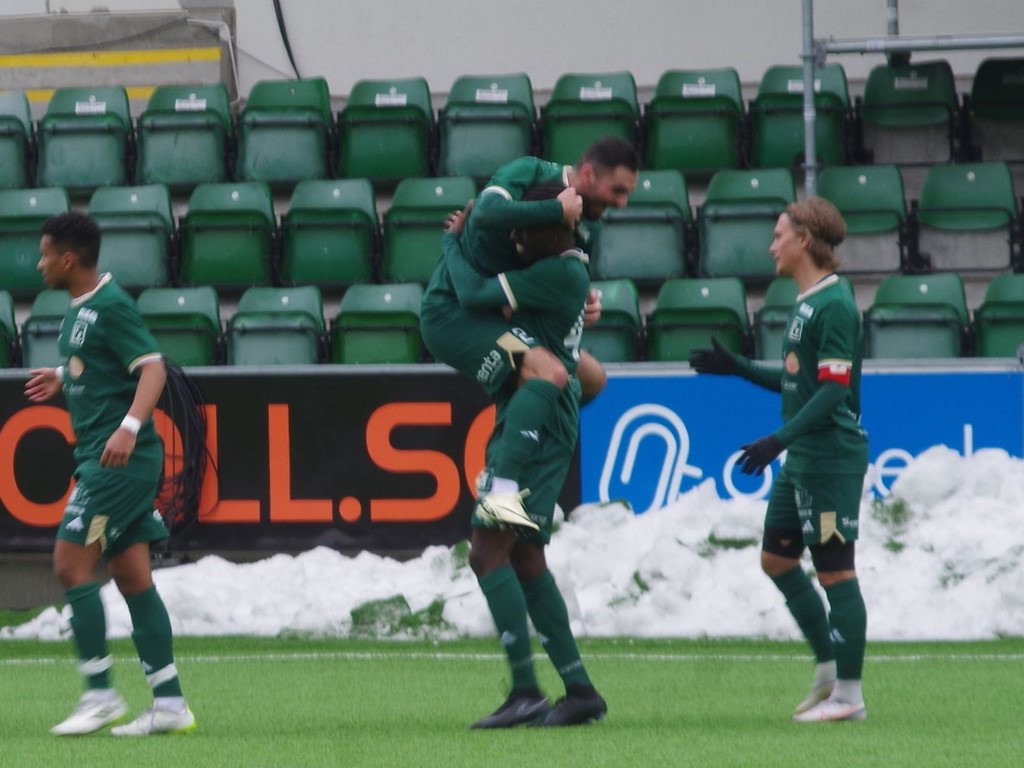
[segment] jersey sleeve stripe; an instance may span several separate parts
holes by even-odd
[[[141,366],[158,360],[162,360],[162,355],[158,352],[154,352],[152,353],[148,353],[134,359],[128,366],[128,372],[133,373]]]
[[[512,195],[504,188],[496,185],[485,187],[485,189],[480,193],[481,196],[489,193],[498,194],[508,200],[512,200]]]
[[[499,273],[498,278],[499,282],[510,307],[511,307],[513,311],[518,311],[518,303],[512,288],[508,281],[505,273]]]

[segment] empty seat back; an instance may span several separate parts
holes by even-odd
[[[633,281],[628,279],[615,280],[593,281],[590,287],[600,293],[602,305],[602,313],[597,323],[584,330],[582,346],[603,363],[635,361],[641,352],[642,328],[637,288]]]
[[[536,115],[530,79],[524,72],[506,75],[461,76],[455,81],[438,119],[439,145],[438,174],[444,176],[470,176],[483,183],[501,166],[518,157],[532,154]]]
[[[9,292],[0,289],[0,368],[6,368],[15,364],[19,356],[19,350],[18,333],[14,310],[14,302]]]
[[[968,316],[962,279],[954,272],[926,275],[891,275],[881,280],[871,305],[864,313],[865,357],[878,358],[933,358],[956,357],[963,353]]]
[[[744,285],[739,278],[682,278],[666,281],[659,291],[653,312],[647,319],[648,352],[650,360],[667,361],[686,361],[693,349],[711,346],[711,338],[715,337],[727,348],[738,353],[746,349],[749,332],[749,322]]]
[[[28,368],[51,367],[58,365],[61,361],[58,342],[61,324],[70,305],[70,296],[66,290],[45,289],[39,292],[33,300],[29,314],[22,326],[22,366]]]
[[[981,62],[975,74],[966,110],[971,140],[981,161],[1024,162],[1024,57],[1008,58],[988,58]]]
[[[255,287],[247,289],[240,298],[237,310],[228,323],[227,335],[228,363],[236,365],[312,364],[320,361],[324,331],[322,301],[319,289],[315,286],[283,287]]]
[[[427,176],[430,171],[430,156],[434,131],[433,113],[429,87],[424,77],[388,80],[361,80],[354,84],[344,107],[338,115],[338,146],[337,175],[344,177],[367,178],[376,185],[391,187],[403,178]]]
[[[419,313],[423,290],[419,283],[399,284],[362,284],[350,286],[343,297],[332,330],[332,363],[415,363],[423,357],[423,345],[419,330]]]
[[[47,218],[70,210],[67,192],[59,188],[21,189],[0,190],[0,289],[10,291],[15,298],[33,296],[45,287],[37,268],[39,259],[40,229]]]
[[[281,282],[288,285],[314,284],[324,288],[343,286],[372,280],[375,255],[379,238],[379,228],[374,191],[369,181],[364,179],[341,179],[337,180],[305,180],[296,186],[290,199],[288,211],[281,217],[282,258],[280,269]]]
[[[847,229],[845,240],[836,250],[844,272],[853,273],[876,272],[899,272],[905,263],[905,239],[906,207],[902,177],[897,166],[890,164],[870,166],[832,166],[823,170],[818,180],[818,194],[832,202],[844,217]]]
[[[228,92],[223,83],[209,84],[160,86],[155,89],[137,123],[137,147],[136,178],[139,184],[163,183],[173,190],[190,190],[199,183],[222,182],[228,180],[228,160],[233,134],[232,120]]]
[[[976,354],[983,357],[1017,357],[1024,342],[1024,274],[1018,273],[995,274],[987,287],[982,303],[975,312],[974,327],[976,338]]]
[[[0,91],[0,188],[18,188],[28,186],[32,176],[32,162],[34,155],[34,135],[29,104],[26,94],[22,91]]]
[[[101,187],[94,192],[89,202],[89,213],[101,229],[101,245],[98,265],[101,271],[110,271],[120,285],[130,291],[165,285],[169,283],[169,263],[174,225],[169,191],[165,185],[147,185],[131,187]]]
[[[565,74],[558,78],[548,103],[542,107],[540,120],[542,151],[545,159],[564,164],[574,164],[590,144],[603,136],[614,135],[634,143],[639,113],[635,81],[631,72],[621,71],[603,73]]]
[[[148,288],[142,291],[137,298],[137,304],[143,320],[155,339],[162,354],[182,366],[208,366],[219,362],[222,339],[218,294],[212,286],[198,286],[193,288],[183,287]]]
[[[666,71],[659,79],[652,100],[645,109],[646,132],[644,146],[646,167],[652,169],[676,169],[688,175],[709,176],[718,170],[738,167],[741,160],[740,134],[743,117],[742,90],[736,69],[730,68]]]

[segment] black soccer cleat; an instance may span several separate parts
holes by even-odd
[[[607,703],[592,686],[571,686],[565,696],[557,701],[543,720],[536,724],[540,726],[562,726],[581,725],[602,720],[607,714]]]
[[[519,692],[513,691],[503,705],[490,715],[474,723],[471,727],[475,729],[510,728],[526,724],[537,724],[548,714],[551,708],[547,699],[538,692]]]

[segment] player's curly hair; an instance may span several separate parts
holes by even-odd
[[[50,237],[60,252],[70,251],[77,254],[82,265],[86,267],[95,267],[98,261],[101,235],[98,225],[86,214],[76,211],[69,211],[51,217],[44,222],[41,233]]]
[[[833,249],[844,241],[846,232],[845,221],[836,207],[826,199],[819,196],[814,196],[790,204],[786,207],[785,212],[797,234],[806,236],[809,241],[808,249],[815,263],[819,267],[832,270],[836,269],[840,263]]]

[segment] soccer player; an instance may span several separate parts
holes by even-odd
[[[867,436],[860,423],[862,336],[860,316],[850,291],[834,272],[839,264],[833,250],[845,237],[845,223],[836,208],[823,198],[815,197],[789,205],[777,221],[770,249],[778,274],[793,277],[799,292],[788,321],[782,352],[782,368],[732,354],[713,339],[713,349],[694,350],[689,364],[700,373],[735,374],[781,394],[783,427],[744,446],[738,462],[742,472],[759,474],[786,448],[787,457],[774,483],[767,509],[761,557],[762,568],[784,595],[787,606],[815,654],[817,665],[811,691],[796,708],[793,719],[799,722],[863,720],[866,716],[861,683],[866,637],[866,611],[856,573],[854,553],[860,502],[868,458]],[[820,585],[824,588],[830,609],[828,614],[799,562],[804,548],[809,548]]]
[[[62,366],[32,370],[24,392],[33,403],[46,402],[63,390],[75,435],[76,483],[59,526],[53,556],[54,569],[72,609],[71,626],[86,690],[71,715],[50,730],[55,735],[84,735],[123,718],[127,705],[111,684],[112,659],[108,651],[104,610],[93,571],[101,558],[127,603],[133,624],[132,638],[154,697],[153,705],[132,722],[112,729],[114,736],[132,736],[194,731],[197,723],[182,694],[173,655],[171,627],[167,611],[152,581],[149,545],[169,534],[154,504],[163,464],[163,446],[150,418],[166,382],[165,366],[155,341],[142,322],[134,301],[106,274],[96,270],[101,235],[95,223],[85,214],[70,212],[50,218],[43,224],[38,266],[47,287],[68,290],[72,301],[60,329],[59,344]]]
[[[513,686],[507,700],[498,710],[474,724],[474,728],[505,728],[527,723],[554,726],[580,724],[603,718],[608,707],[589,679],[573,637],[564,600],[546,564],[544,548],[550,539],[554,508],[570,465],[578,433],[580,387],[575,375],[589,284],[586,253],[573,248],[573,230],[561,222],[552,225],[516,230],[513,235],[523,267],[488,279],[472,270],[458,250],[454,233],[445,234],[445,256],[458,294],[477,307],[507,307],[514,327],[556,355],[570,377],[566,387],[559,393],[553,415],[537,430],[530,458],[524,463],[522,477],[530,482],[530,493],[523,499],[532,530],[510,530],[476,509],[472,522],[470,562],[482,588],[510,664]],[[566,695],[551,707],[537,685],[527,621],[529,615],[566,688]],[[498,393],[496,425],[487,452],[488,468],[479,482],[484,493],[493,481],[494,461],[503,431],[509,429],[508,411],[516,390],[510,385]],[[526,192],[524,200],[552,198],[562,190],[561,182],[537,185]]]
[[[449,259],[442,259],[428,284],[421,309],[421,332],[433,357],[476,379],[494,399],[511,378],[521,384],[511,396],[506,413],[507,427],[495,452],[494,476],[490,491],[479,500],[479,512],[504,525],[535,529],[525,512],[523,497],[529,489],[522,486],[520,473],[535,449],[534,435],[549,420],[570,378],[559,358],[493,310],[464,306],[449,273]],[[637,183],[638,158],[631,144],[613,136],[594,141],[575,166],[563,166],[531,157],[519,158],[500,168],[476,200],[456,248],[483,275],[507,274],[521,267],[510,230],[563,223],[574,226],[577,243],[584,248],[598,235],[600,216],[609,205],[623,207]],[[583,353],[579,357],[579,379],[586,399],[595,396],[604,385],[604,370],[593,357]],[[559,182],[566,188],[554,199],[524,201],[525,191],[542,182]]]

